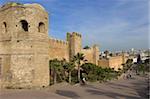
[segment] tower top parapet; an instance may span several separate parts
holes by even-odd
[[[23,4],[15,2],[9,2],[5,4],[0,7],[1,10],[3,10],[13,7],[24,7],[22,8],[27,7],[29,7],[38,9],[42,10],[46,11],[45,10],[41,5],[36,3],[28,4]]]
[[[69,33],[71,32],[67,32],[67,36],[75,36],[82,37],[80,33],[75,32]]]
[[[81,37],[81,34],[76,32],[74,32],[71,34],[77,36]]]

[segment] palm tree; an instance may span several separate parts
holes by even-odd
[[[74,59],[78,67],[78,80],[79,84],[81,79],[80,78],[80,71],[81,61],[84,61],[84,54],[82,53],[78,53],[74,56],[73,61]]]

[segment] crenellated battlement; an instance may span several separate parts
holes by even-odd
[[[73,32],[72,35],[75,36],[81,37],[81,34],[77,33],[78,32]]]
[[[16,6],[22,6],[24,5],[19,3],[13,2],[9,2],[4,5],[0,7],[1,8],[5,8],[3,9]]]
[[[67,32],[67,36],[69,36],[73,37],[74,36],[75,37],[76,36],[81,38],[83,36],[79,33],[75,32],[69,33],[71,32]]]
[[[0,6],[0,11],[2,11],[13,7],[14,8],[36,8],[34,9],[38,10],[36,9],[43,10],[45,11],[45,10],[41,5],[36,3],[30,4],[24,4],[13,2],[7,2],[9,3],[4,4],[6,5]]]
[[[63,45],[68,45],[68,41],[61,40],[59,39],[51,38],[48,40],[52,43],[55,43]]]
[[[53,38],[49,38],[49,57],[50,55],[49,59],[52,60],[50,59],[55,59],[56,58],[60,60],[64,59],[69,60],[69,51],[68,53],[69,49],[69,45],[67,41],[62,40]]]

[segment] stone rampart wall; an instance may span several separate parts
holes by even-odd
[[[62,59],[66,59],[68,62],[69,58],[69,45],[67,41],[66,41],[55,39],[50,38],[49,41],[49,58],[50,60],[56,58],[61,60]]]

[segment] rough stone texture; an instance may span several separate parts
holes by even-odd
[[[107,68],[105,67],[114,68],[115,71],[116,69],[116,71],[120,68],[121,69],[124,67],[121,65],[125,63],[125,59],[123,55],[120,56],[117,56],[111,57],[107,59],[103,58],[103,59],[98,60],[98,65],[105,68]]]
[[[49,39],[49,58],[50,60],[56,58],[60,60],[65,59],[68,61],[69,61],[69,45],[67,41],[57,40],[59,39],[51,39],[53,38]]]
[[[88,49],[82,49],[81,51],[85,56],[85,58],[88,62],[98,65],[99,55],[99,49],[97,45],[94,45],[94,46]]]
[[[24,5],[20,5],[13,3],[10,4],[7,4],[0,8],[0,58],[2,59],[1,66],[1,70],[2,72],[0,82],[1,80],[1,87],[16,87],[14,88],[21,87],[26,88],[35,86],[36,87],[40,87],[49,85],[49,79],[48,52],[48,16],[47,12],[42,9],[40,5],[36,4],[35,3],[33,7],[32,4]],[[42,22],[43,24],[41,25],[38,23]]]
[[[72,33],[67,33],[67,40],[69,44],[69,59],[71,60],[72,57],[78,53],[81,52],[82,46],[82,41],[81,34],[74,32],[71,34]]]

